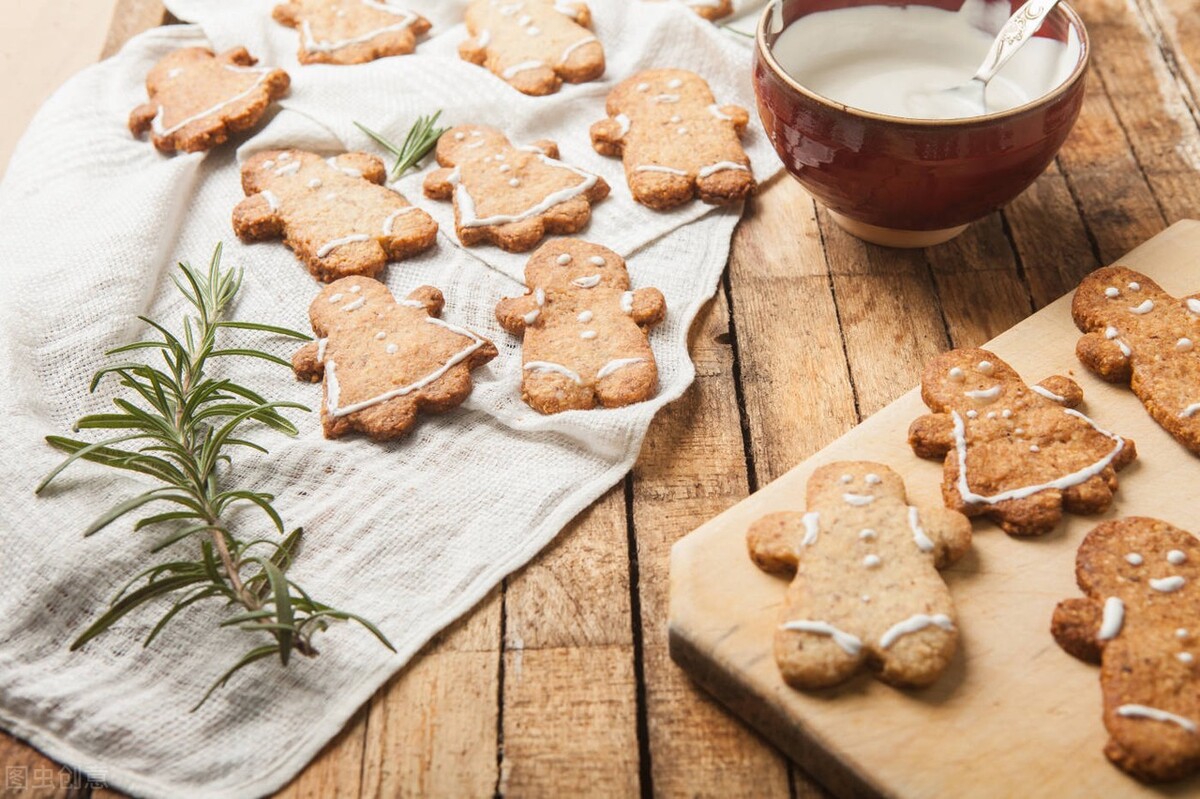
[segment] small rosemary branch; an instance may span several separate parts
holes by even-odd
[[[285,575],[296,554],[302,527],[284,536],[284,524],[269,493],[223,485],[219,467],[231,465],[233,448],[243,447],[266,453],[267,449],[240,436],[242,427],[255,422],[291,436],[297,428],[281,414],[282,409],[309,410],[292,402],[270,402],[248,387],[206,375],[206,366],[225,357],[249,357],[288,367],[288,362],[261,350],[220,346],[217,333],[228,329],[251,330],[308,341],[304,334],[284,328],[223,319],[241,285],[242,271],[220,269],[221,248],[218,244],[206,272],[180,263],[183,279],[171,277],[197,314],[185,317],[178,335],[147,317],[138,317],[161,336],[109,350],[109,355],[157,350],[166,369],[130,360],[108,366],[95,373],[89,388],[92,393],[106,376],[115,376],[129,398],[113,398],[119,412],[84,416],[74,429],[96,429],[116,434],[94,443],[51,435],[46,442],[70,455],[37,486],[39,494],[68,466],[80,459],[152,477],[165,484],[120,502],[99,516],[83,533],[90,536],[139,507],[165,502],[171,509],[141,518],[133,527],[138,531],[152,527],[165,533],[150,547],[153,554],[186,541],[198,542],[198,556],[161,562],[137,574],[117,593],[106,610],[70,646],[76,651],[136,608],[158,598],[171,597],[175,600],[143,642],[147,647],[179,612],[206,599],[222,600],[234,611],[220,623],[271,639],[250,649],[206,691],[193,711],[243,667],[275,655],[285,667],[293,651],[310,657],[318,654],[312,638],[334,620],[357,621],[394,652],[387,638],[368,620],[318,602]],[[245,503],[259,508],[282,539],[239,538],[230,527],[230,510]]]
[[[435,126],[442,110],[438,110],[435,114],[419,117],[409,130],[402,145],[397,146],[385,137],[356,121],[354,124],[382,147],[395,155],[397,159],[392,169],[391,180],[396,180],[420,162],[436,144],[440,136],[449,128]]]

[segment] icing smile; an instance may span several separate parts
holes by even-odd
[[[870,504],[875,500],[875,496],[870,494],[865,494],[851,493],[847,492],[842,495],[845,502],[850,505],[855,506],[864,506]]]
[[[969,398],[989,402],[996,400],[1000,395],[1002,388],[999,384],[986,389],[970,390],[965,391],[964,395]]]

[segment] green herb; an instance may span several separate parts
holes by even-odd
[[[382,135],[357,122],[353,123],[382,147],[395,155],[397,159],[391,173],[391,179],[395,180],[417,165],[435,145],[438,139],[448,128],[436,128],[436,123],[441,114],[440,110],[429,116],[420,116],[409,130],[402,145],[397,146]]]
[[[163,533],[151,548],[152,554],[187,541],[199,543],[192,559],[174,559],[151,567],[134,576],[112,600],[108,609],[77,638],[70,648],[76,650],[145,603],[167,596],[175,600],[144,641],[147,647],[173,617],[186,608],[206,600],[223,600],[232,614],[220,622],[271,640],[253,647],[211,686],[193,710],[242,668],[258,660],[276,655],[285,667],[293,651],[306,656],[318,655],[312,637],[334,620],[355,620],[394,651],[386,637],[368,620],[318,602],[285,575],[296,554],[301,527],[284,536],[284,522],[273,506],[274,495],[246,488],[222,485],[235,447],[267,452],[263,447],[242,437],[242,428],[254,422],[292,436],[298,431],[281,410],[309,410],[294,402],[269,402],[253,390],[229,380],[206,376],[206,367],[226,357],[249,357],[288,367],[288,362],[261,350],[221,346],[217,334],[226,329],[251,330],[307,341],[305,334],[279,327],[223,319],[241,285],[242,271],[220,269],[221,248],[218,244],[206,272],[180,263],[183,279],[171,277],[197,314],[185,317],[178,335],[147,317],[138,317],[160,334],[158,339],[133,343],[109,351],[108,355],[157,350],[166,369],[132,361],[107,366],[94,375],[89,390],[94,392],[103,378],[115,375],[127,398],[113,398],[119,412],[84,416],[74,429],[95,429],[117,433],[95,443],[48,435],[49,444],[71,454],[35,489],[40,494],[64,469],[80,459],[153,477],[165,485],[124,500],[100,515],[83,533],[90,536],[134,510],[159,502],[170,507],[136,521],[135,531],[152,528]],[[257,507],[282,539],[237,537],[229,525],[230,510],[245,503]]]

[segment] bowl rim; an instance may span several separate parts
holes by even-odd
[[[768,21],[777,8],[781,9],[785,0],[770,0],[761,13],[755,36],[755,52],[774,75],[800,94],[826,107],[868,120],[919,127],[966,127],[1013,118],[1052,104],[1069,91],[1082,79],[1090,62],[1090,40],[1084,21],[1066,0],[1061,0],[1051,14],[1062,12],[1068,24],[1075,29],[1080,41],[1080,56],[1071,74],[1050,92],[1021,105],[998,112],[976,116],[947,119],[928,119],[898,116],[870,111],[838,102],[804,87],[781,67],[765,40]]]

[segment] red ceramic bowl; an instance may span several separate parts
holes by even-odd
[[[830,211],[841,226],[862,239],[890,246],[930,246],[953,238],[970,223],[1005,205],[1028,187],[1049,164],[1071,130],[1083,102],[1089,46],[1082,19],[1064,3],[1060,3],[1037,34],[1066,42],[1072,27],[1081,45],[1078,62],[1067,80],[1045,96],[1004,112],[959,120],[921,120],[882,115],[848,107],[806,89],[782,69],[771,52],[778,34],[796,19],[815,12],[866,5],[924,5],[957,11],[963,0],[780,0],[767,6],[758,25],[753,75],[759,113],[765,130],[788,171]],[[1014,12],[1023,0],[1010,0]]]

